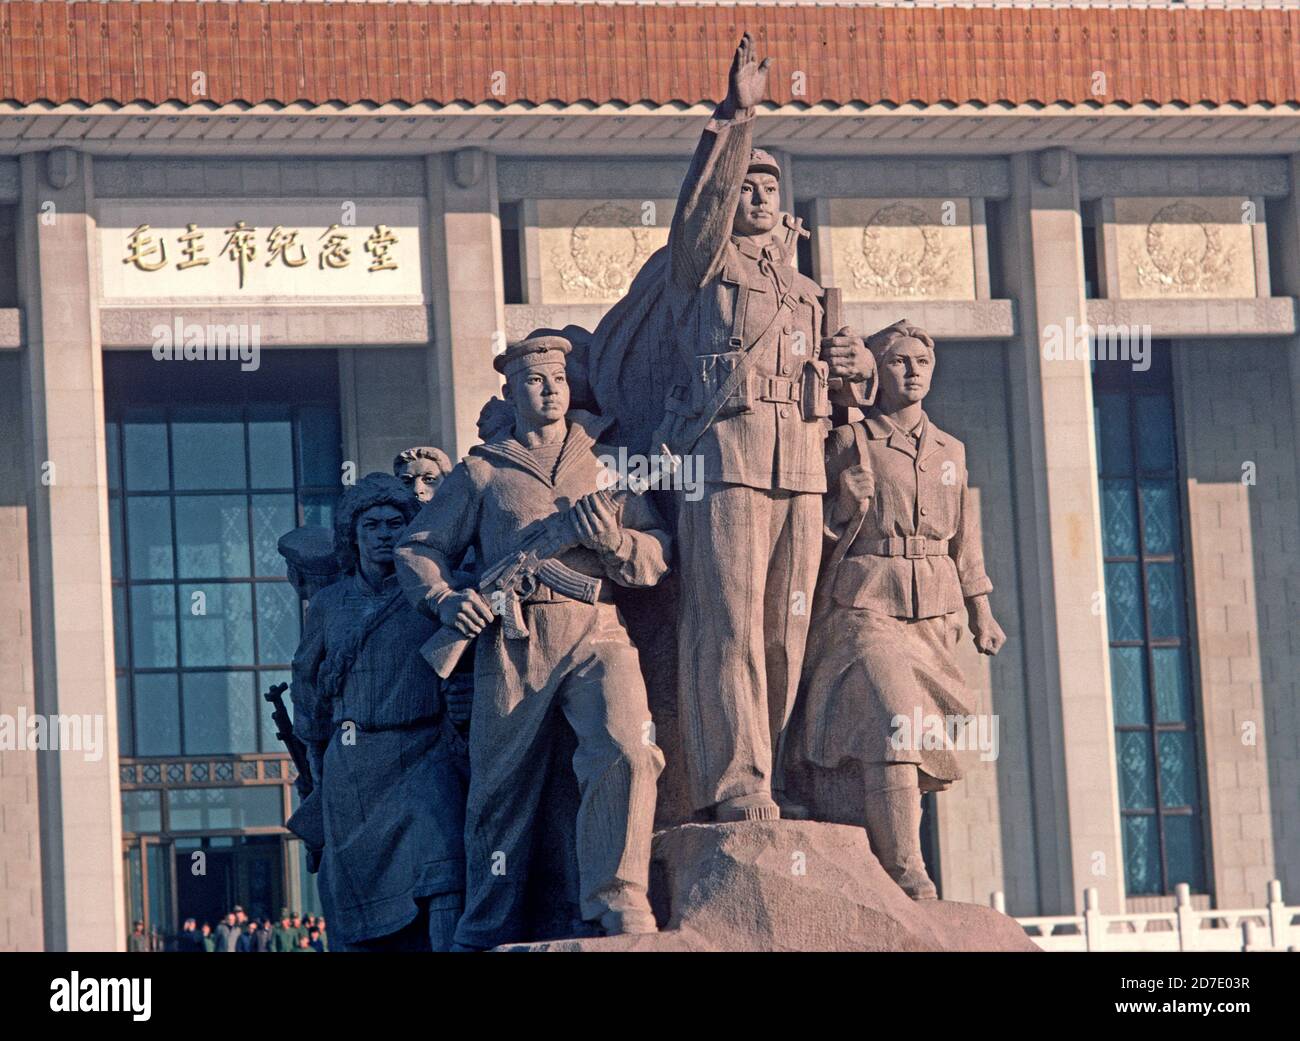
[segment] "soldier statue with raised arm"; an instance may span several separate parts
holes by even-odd
[[[776,766],[798,687],[821,542],[821,498],[826,488],[823,449],[833,394],[839,404],[866,405],[871,398],[874,361],[859,337],[845,327],[823,330],[823,290],[792,266],[792,243],[778,209],[780,168],[768,153],[752,148],[755,108],[765,96],[768,60],[758,63],[748,33],[735,52],[727,93],[702,135],[680,193],[668,241],[661,308],[667,313],[671,379],[659,438],[676,451],[697,453],[704,477],[703,495],[678,498],[677,530],[680,588],[678,623],[679,715],[692,808],[719,821],[777,819],[784,796]]]

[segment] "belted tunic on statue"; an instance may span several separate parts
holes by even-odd
[[[581,916],[594,921],[609,911],[650,911],[646,893],[656,780],[664,764],[661,752],[650,738],[650,715],[637,654],[610,595],[609,582],[629,587],[654,585],[667,571],[669,538],[647,497],[631,497],[623,508],[621,546],[604,554],[579,546],[560,555],[560,561],[575,572],[601,580],[590,603],[539,584],[522,604],[528,639],[508,639],[498,623],[478,637],[470,737],[470,786],[465,834],[467,865],[466,909],[456,931],[456,943],[481,948],[522,939],[526,885],[535,824],[556,711],[562,712],[578,739],[572,766],[578,783],[577,855]],[[397,551],[398,571],[408,596],[432,613],[439,601],[454,592],[451,565],[472,545],[480,561],[495,562],[515,550],[547,517],[597,489],[603,469],[595,439],[610,421],[571,411],[566,439],[552,467],[508,432],[470,450],[411,525]]]
[[[801,705],[791,734],[791,753],[800,760],[833,770],[846,762],[918,764],[923,788],[941,791],[961,776],[955,752],[939,744],[893,741],[895,717],[952,718],[969,715],[975,707],[955,655],[965,624],[964,601],[993,589],[984,567],[978,511],[971,506],[964,444],[924,416],[914,436],[873,411],[863,421],[835,429],[825,445],[831,490],[827,498],[827,539],[836,549],[819,586]],[[871,475],[872,492],[867,509],[848,527],[832,520],[841,474],[858,465]]]

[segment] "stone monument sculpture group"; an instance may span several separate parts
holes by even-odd
[[[727,95],[705,127],[682,186],[669,237],[596,329],[539,330],[492,359],[505,385],[480,416],[478,443],[456,467],[436,448],[412,448],[342,492],[333,533],[301,528],[281,540],[291,579],[309,605],[292,675],[293,733],[306,749],[311,791],[289,824],[310,847],[332,932],[352,950],[478,950],[548,938],[652,935],[676,909],[652,908],[652,850],[656,825],[765,830],[791,819],[864,828],[873,854],[895,885],[916,902],[937,897],[920,852],[921,793],[946,789],[960,774],[953,751],[896,740],[895,716],[967,716],[973,708],[954,655],[966,627],[980,652],[995,655],[1006,638],[993,617],[962,443],[930,421],[922,407],[937,360],[932,338],[904,320],[865,339],[843,324],[837,295],[795,269],[800,226],[778,209],[780,166],[753,142],[754,111],[765,95],[767,71],[747,34],[736,49]],[[673,473],[691,455],[704,482],[691,496],[674,488]],[[617,472],[610,458],[643,460],[637,474]]]

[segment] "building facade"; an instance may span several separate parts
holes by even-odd
[[[1295,305],[1300,288],[1300,14],[1250,5],[1234,12],[1109,5],[1078,10],[875,7],[590,5],[38,4],[19,1],[0,9],[0,468],[0,774],[0,949],[116,949],[137,917],[164,934],[237,903],[264,913],[317,906],[300,845],[283,828],[296,794],[261,691],[286,677],[301,618],[274,543],[296,523],[329,523],[340,486],[414,444],[438,444],[456,458],[474,443],[477,411],[498,386],[492,352],[537,326],[594,325],[666,236],[677,189],[742,27],[774,58],[772,101],[760,109],[756,139],[781,162],[784,204],[811,232],[798,263],[823,284],[841,287],[850,324],[866,333],[907,316],[939,341],[931,416],[967,444],[996,611],[1010,641],[994,660],[963,647],[966,675],[995,731],[995,755],[968,754],[967,778],[931,805],[928,848],[944,898],[985,903],[999,889],[1012,915],[1072,913],[1095,886],[1105,912],[1169,907],[1180,882],[1202,907],[1258,907],[1269,879],[1300,893],[1300,352]]]

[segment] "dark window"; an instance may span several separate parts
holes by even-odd
[[[1276,295],[1283,291],[1279,287],[1293,284],[1300,271],[1295,260],[1289,256],[1286,234],[1288,221],[1277,219],[1276,210],[1270,215],[1268,200],[1261,200],[1262,206],[1257,205],[1255,216],[1256,221],[1263,221],[1267,243],[1268,271],[1271,295]]]
[[[521,228],[521,205],[517,201],[500,204],[501,249],[503,268],[504,304],[525,304],[522,226]]]
[[[1178,883],[1187,882],[1193,892],[1206,892],[1205,817],[1201,792],[1201,758],[1192,673],[1184,541],[1169,344],[1158,341],[1151,345],[1148,371],[1135,371],[1130,361],[1095,361],[1093,383],[1116,752],[1127,890],[1130,895],[1171,894]]]
[[[0,206],[0,308],[18,308],[17,250],[16,245],[16,206]]]
[[[1095,217],[1097,206],[1095,202],[1084,202],[1081,209],[1082,225],[1082,241],[1085,287],[1085,298],[1096,299],[1100,292],[1100,278],[1098,256],[1099,223]]]
[[[1005,284],[1005,274],[1003,222],[1008,218],[1004,204],[995,199],[986,198],[984,203],[987,246],[990,295],[992,299],[1001,299],[1008,296]]]
[[[286,679],[300,631],[301,609],[276,548],[279,537],[301,523],[331,525],[340,476],[341,454],[336,356],[331,351],[265,351],[258,370],[246,372],[230,362],[159,362],[146,353],[109,353],[105,360],[107,461],[121,754],[127,757],[221,755],[281,751],[261,690]]]

